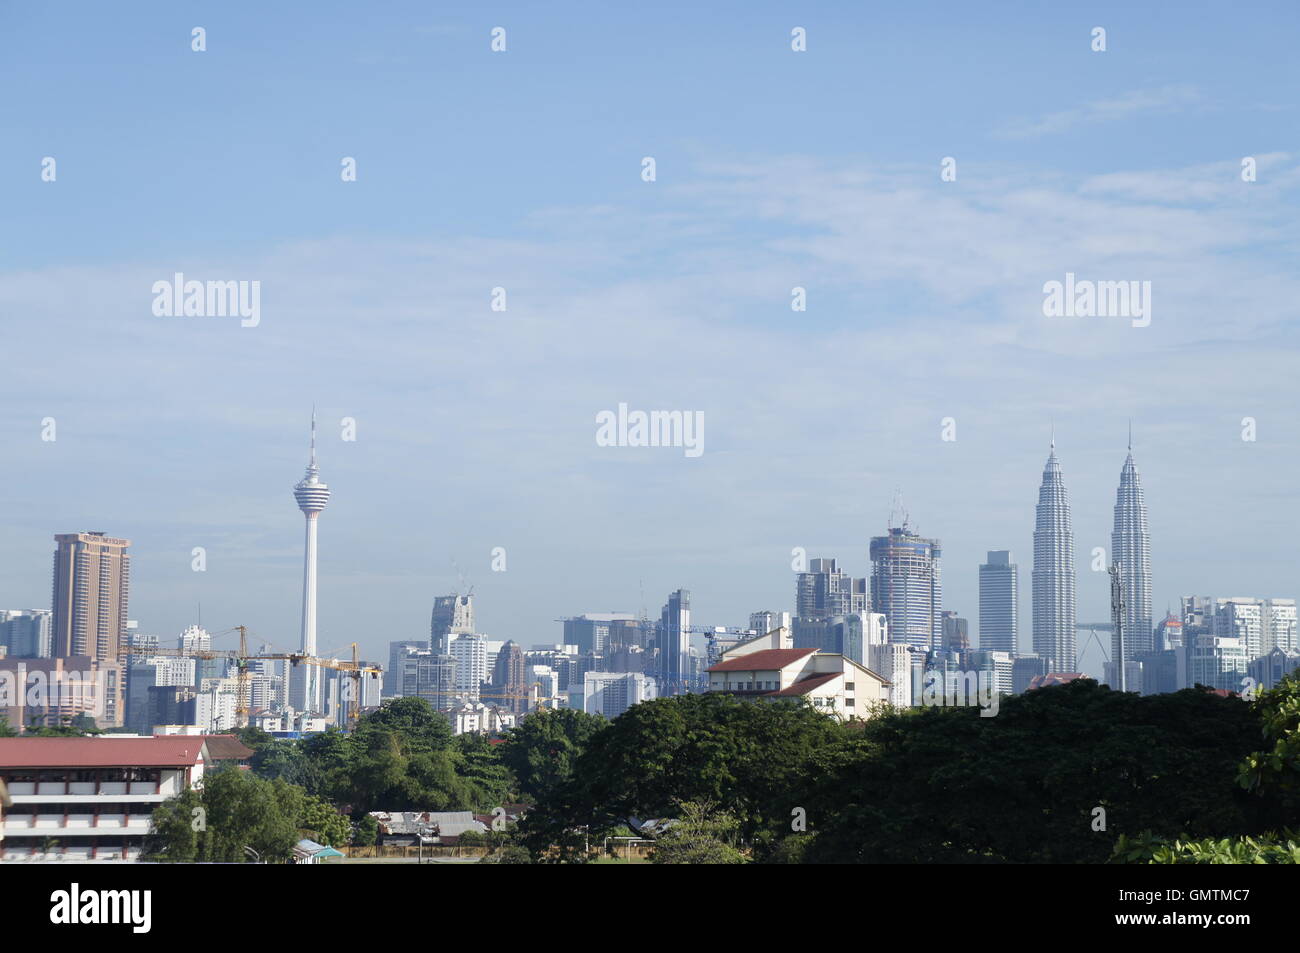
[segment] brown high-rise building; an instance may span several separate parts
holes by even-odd
[[[528,687],[526,679],[526,661],[521,647],[513,641],[507,641],[502,647],[497,656],[489,687],[489,691],[498,706],[518,715],[529,710]]]
[[[108,678],[106,711],[102,720],[105,726],[121,725],[121,671],[126,642],[129,584],[129,540],[111,537],[99,532],[57,534],[53,576],[52,623],[52,644],[55,657],[87,656],[96,661]]]

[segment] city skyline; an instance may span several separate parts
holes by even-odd
[[[1111,539],[1112,549],[1108,551],[1107,561],[1136,553],[1145,556],[1147,569],[1135,579],[1126,580],[1126,618],[1132,623],[1141,609],[1135,609],[1128,592],[1150,590],[1149,554],[1150,548],[1145,500],[1133,457],[1131,439],[1122,471],[1113,511],[1114,519]],[[304,507],[302,500],[307,490],[313,491],[303,511],[307,525],[307,541],[304,551],[302,581],[301,650],[309,654],[316,654],[315,638],[309,639],[308,631],[315,628],[314,613],[308,608],[314,606],[316,593],[315,576],[314,516],[318,515],[329,498],[329,489],[319,478],[319,467],[316,461],[315,434],[315,416],[313,412],[309,462],[305,476],[295,487],[295,496],[299,498],[300,508]],[[511,632],[492,632],[474,627],[472,603],[454,589],[452,595],[431,595],[426,603],[433,606],[432,636],[424,639],[420,644],[433,647],[443,627],[449,630],[472,631],[484,636],[499,636],[502,641],[510,640],[525,646],[555,644],[554,631],[542,631],[537,638],[522,638]],[[839,557],[819,556],[808,561],[808,571],[794,573],[794,598],[792,604],[794,615],[798,616],[798,607],[806,601],[809,606],[816,607],[818,598],[826,600],[826,593],[817,596],[818,589],[833,592],[844,586],[844,592],[859,591],[858,583],[872,582],[873,586],[878,585],[877,575],[879,567],[869,570],[872,574],[869,580],[854,580],[838,566]],[[1069,502],[1061,480],[1061,470],[1053,436],[1043,474],[1044,482],[1039,491],[1038,520],[1040,527],[1059,522],[1059,515],[1052,508],[1064,504],[1064,526],[1069,527]],[[937,578],[939,540],[920,537],[909,528],[908,518],[904,515],[901,526],[890,530],[891,536],[872,539],[871,547],[896,537],[904,542],[924,545],[927,550],[934,548],[936,570],[935,591],[940,590]],[[1076,632],[1075,637],[1080,659],[1086,653],[1096,656],[1098,662],[1074,666],[1055,665],[1053,670],[1078,669],[1103,679],[1100,651],[1096,648],[1097,642],[1089,643]],[[959,615],[963,618],[976,620],[975,641],[982,648],[986,648],[979,625],[980,607],[979,601],[970,609],[952,606],[943,601],[941,594],[935,606],[943,609],[945,615]],[[103,539],[116,545],[130,545],[129,541],[104,536],[98,533],[55,534],[56,545],[60,540],[91,536],[93,541]],[[1019,654],[1034,652],[1032,633],[1034,619],[1032,605],[1029,609],[1029,639],[1021,635],[1016,646]],[[388,646],[395,640],[386,639],[369,653],[363,643],[362,653],[378,661],[387,658]],[[689,607],[689,593],[670,593],[662,612],[667,617],[673,599],[681,595]],[[742,624],[728,617],[724,620],[707,619],[703,624],[735,626]],[[839,596],[845,602],[832,613],[814,609],[814,616],[830,615],[849,606],[847,596]],[[1129,657],[1150,649],[1139,642],[1135,648],[1130,641]],[[868,599],[871,612],[888,612],[888,608]],[[684,625],[691,625],[690,608],[684,608]],[[986,555],[990,559],[1010,554],[990,550]],[[589,608],[569,610],[570,615],[596,611]],[[1017,623],[1027,607],[1020,600]],[[982,563],[977,568],[982,577],[985,570],[993,568]],[[1081,619],[1077,622],[1081,626],[1100,620]],[[594,597],[581,605],[588,606],[598,597]],[[1073,574],[1076,584],[1079,573],[1077,567]],[[44,607],[21,607],[41,611]],[[890,639],[894,640],[894,630],[891,624]],[[942,640],[942,628],[940,624],[938,637]],[[191,621],[185,625],[187,629],[194,627]],[[303,689],[300,685],[295,691],[300,695]],[[892,566],[895,560],[891,558],[886,561]],[[634,613],[627,613],[627,618],[634,618]],[[1215,590],[1215,597],[1224,598]],[[1288,598],[1275,595],[1271,598]],[[1140,631],[1136,628],[1127,631]]]
[[[1051,420],[1071,486],[1079,620],[1108,620],[1108,579],[1090,569],[1091,550],[1108,546],[1124,422],[1137,420],[1153,551],[1153,615],[1189,591],[1291,592],[1298,545],[1290,475],[1300,468],[1294,256],[1300,153],[1294,144],[1294,5],[1227,20],[1206,3],[1179,17],[1116,3],[1093,8],[1113,41],[1101,54],[1071,10],[950,10],[940,30],[925,10],[821,11],[796,25],[789,10],[758,3],[743,17],[696,9],[686,31],[671,17],[557,17],[543,10],[503,10],[511,48],[493,54],[481,13],[397,3],[363,16],[324,17],[306,43],[290,10],[204,10],[208,50],[191,51],[188,28],[158,4],[76,16],[34,8],[0,42],[13,75],[30,80],[7,117],[0,169],[11,226],[1,234],[0,307],[8,315],[0,426],[7,463],[0,487],[0,605],[44,606],[50,533],[100,527],[134,539],[133,603],[146,630],[176,633],[202,615],[217,630],[245,622],[284,651],[300,647],[301,515],[284,505],[284,475],[299,472],[302,420],[314,400],[334,500],[319,557],[319,644],[324,652],[347,645],[357,611],[367,616],[366,653],[425,632],[431,597],[475,585],[483,631],[540,643],[556,618],[582,611],[656,609],[664,593],[689,587],[695,619],[734,626],[787,593],[791,549],[834,557],[854,579],[868,575],[867,541],[885,531],[893,488],[905,487],[918,532],[944,540],[944,606],[977,619],[979,566],[990,549],[1019,553],[1027,608],[1034,494]],[[595,414],[622,405],[703,413],[704,452],[597,445]],[[1066,277],[1151,281],[1151,322],[1044,315],[1043,284]],[[260,281],[261,320],[154,314],[154,284],[180,273],[197,281]],[[167,136],[136,134],[153,114],[170,117]],[[972,50],[1003,65],[999,71],[966,70]],[[807,52],[790,50],[792,26],[807,27]],[[1224,555],[1240,537],[1252,541],[1246,562]],[[41,180],[42,158],[58,160],[57,180]],[[344,157],[356,159],[356,181],[339,178]],[[208,552],[206,572],[191,571],[196,546]],[[241,116],[214,138],[213,116]],[[508,571],[492,571],[493,549],[506,551]],[[806,311],[791,310],[793,288],[806,290]],[[664,70],[665,48],[687,68]]]

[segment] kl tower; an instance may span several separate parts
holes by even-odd
[[[305,517],[305,547],[301,639],[301,651],[308,656],[317,656],[317,645],[316,607],[317,603],[317,518],[326,506],[330,495],[327,485],[319,480],[319,469],[316,459],[316,417],[314,409],[312,417],[310,459],[303,479],[294,486],[294,496]],[[322,709],[320,670],[316,666],[302,664],[304,687],[301,710],[310,713],[320,713]]]

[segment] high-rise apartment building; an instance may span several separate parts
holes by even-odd
[[[528,710],[528,684],[526,680],[526,664],[523,650],[516,642],[507,640],[497,654],[492,670],[489,694],[493,695],[493,703],[515,714],[522,714]]]
[[[389,641],[389,657],[383,680],[383,696],[388,697],[396,697],[406,694],[401,687],[402,682],[401,665],[410,650],[429,649],[429,642],[412,640]]]
[[[1246,597],[1216,598],[1213,631],[1216,636],[1231,639],[1239,639],[1248,661],[1263,655],[1264,600]]]
[[[1297,639],[1297,607],[1294,599],[1273,598],[1265,600],[1263,610],[1261,654],[1266,655],[1277,649],[1287,652],[1300,651],[1300,643]]]
[[[1032,641],[1034,653],[1047,660],[1050,670],[1057,673],[1074,672],[1077,662],[1076,605],[1076,585],[1070,504],[1053,441],[1043,474],[1036,511],[1032,581],[1033,618]]]
[[[891,640],[905,643],[924,652],[943,647],[942,598],[940,567],[941,547],[938,540],[923,538],[912,533],[904,519],[902,527],[890,527],[887,536],[871,538],[870,555],[873,566],[871,581],[871,603],[874,610],[886,616]]]
[[[490,670],[488,638],[480,634],[461,634],[449,636],[448,653],[455,661],[455,688],[457,692],[477,698],[483,682],[487,680]]]
[[[6,649],[7,658],[50,658],[53,653],[51,618],[51,610],[34,609],[30,610],[0,610],[0,646]]]
[[[756,635],[761,636],[779,628],[784,628],[788,631],[792,624],[791,612],[765,610],[757,612],[751,613],[749,617],[749,629]]]
[[[1011,551],[987,551],[986,563],[979,566],[979,645],[982,650],[1005,652],[1018,654],[1018,616],[1019,610],[1018,567],[1012,560]]]
[[[454,706],[458,693],[456,689],[457,661],[453,655],[439,654],[422,644],[417,647],[407,647],[397,661],[396,686],[395,694],[405,697],[419,697],[424,699],[436,710],[446,712]]]
[[[1119,564],[1124,606],[1123,631],[1125,656],[1129,661],[1153,652],[1151,560],[1147,510],[1140,479],[1133,460],[1130,437],[1129,453],[1122,468],[1114,509],[1111,554],[1112,562]],[[1112,661],[1118,657],[1118,640],[1117,636],[1112,648]]]
[[[124,670],[130,573],[129,540],[106,536],[102,531],[55,535],[56,551],[54,556],[51,640],[54,657],[80,656],[94,658],[105,679],[103,727],[121,727],[124,717]]]
[[[866,578],[855,579],[838,569],[836,560],[828,558],[809,559],[808,571],[797,574],[796,589],[796,617],[803,619],[820,619],[865,612],[869,609]]]

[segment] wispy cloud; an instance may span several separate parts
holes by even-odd
[[[1000,138],[1019,139],[1032,138],[1060,133],[1076,127],[1094,125],[1128,119],[1139,115],[1157,112],[1169,113],[1205,103],[1205,99],[1196,87],[1184,84],[1174,84],[1156,88],[1130,91],[1109,99],[1097,100],[1075,108],[1052,113],[1036,118],[1020,118],[1004,124],[998,131]]]

